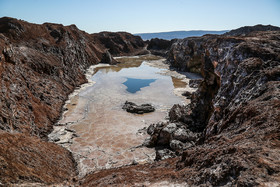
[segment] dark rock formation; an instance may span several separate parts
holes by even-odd
[[[127,111],[127,112],[140,114],[154,112],[155,110],[155,108],[150,104],[146,104],[136,105],[136,104],[132,102],[126,101],[122,108],[123,109]]]
[[[73,164],[67,164],[62,160],[58,163],[58,159],[70,158],[69,152],[54,144],[49,144],[41,140],[47,140],[47,136],[52,130],[52,126],[59,118],[62,111],[62,107],[69,94],[78,86],[87,81],[84,74],[87,68],[102,61],[108,63],[115,63],[112,58],[110,52],[114,55],[125,55],[134,54],[142,50],[144,46],[144,42],[140,38],[127,33],[110,33],[88,34],[78,29],[75,25],[65,26],[57,24],[46,23],[41,25],[21,21],[11,18],[0,18],[0,118],[0,130],[12,133],[16,132],[21,133],[20,137],[25,137],[30,144],[26,144],[15,141],[18,136],[10,135],[8,140],[14,142],[13,146],[14,156],[8,156],[9,152],[2,152],[0,157],[7,168],[7,172],[12,172],[15,174],[14,178],[7,175],[1,171],[0,183],[23,181],[39,181],[43,183],[60,182],[71,177],[74,169]],[[29,161],[31,156],[32,158],[32,168],[36,168],[46,167],[41,173],[37,174],[34,169],[30,172]],[[16,155],[21,159],[21,166],[14,165],[12,161]],[[24,155],[22,150],[31,150],[33,145],[37,153],[27,152]],[[42,139],[36,139],[37,144],[31,144],[34,139],[33,135]],[[1,144],[1,148],[5,150],[10,144]],[[0,142],[6,141],[3,136],[0,136]],[[55,157],[56,150],[60,156]],[[53,179],[53,173],[58,173]],[[42,163],[42,156],[46,161]],[[63,171],[68,169],[68,173]]]
[[[170,122],[161,122],[159,123],[150,125],[147,130],[147,132],[150,136],[150,138],[146,139],[144,145],[148,147],[157,147],[156,152],[156,160],[169,158],[177,155],[174,153],[181,153],[185,150],[193,146],[194,144],[197,140],[199,136],[199,133],[195,133],[190,130],[183,124],[178,122],[174,123]]]
[[[203,132],[197,142],[193,142],[197,145],[184,150],[181,162],[177,163],[177,168],[185,172],[186,181],[193,185],[200,185],[204,184],[217,186],[224,185],[228,186],[235,185],[245,186],[268,185],[279,185],[280,162],[278,158],[280,154],[279,144],[280,114],[280,55],[280,31],[251,32],[246,36],[247,30],[244,35],[238,37],[234,36],[216,36],[210,35],[199,38],[190,38],[179,41],[172,46],[169,59],[173,65],[184,70],[191,71],[194,63],[204,78],[197,90],[191,97],[192,101],[189,106],[174,106],[169,115],[171,121],[180,123],[193,132]],[[155,146],[160,145],[160,142],[165,142],[169,135],[163,137],[156,134]],[[166,126],[158,125],[153,127],[159,135]],[[178,143],[170,147],[175,151],[178,147],[184,149],[182,145]],[[154,133],[151,137],[153,140]]]
[[[175,40],[167,40],[156,38],[154,38],[152,39],[148,41],[147,40],[148,45],[147,48],[152,54],[160,56],[166,57],[168,56],[168,52],[172,44],[173,43],[177,40],[173,39]]]
[[[113,65],[116,64],[117,64],[117,62],[112,56],[109,52],[108,50],[104,53],[103,53],[100,63],[104,63]]]
[[[254,26],[247,26],[232,30],[223,34],[223,35],[232,36],[243,36],[247,35],[252,32],[261,31],[280,31],[280,28],[278,27],[277,27],[270,25],[256,25]]]
[[[145,45],[144,41],[142,40],[140,36],[135,36],[129,33],[123,32],[111,33],[113,32],[102,32],[94,34],[91,35],[93,39],[93,44],[97,45],[100,48],[104,48],[109,49],[109,53],[113,55],[113,56],[132,55],[143,54],[144,49]]]
[[[202,81],[201,79],[191,79],[189,82],[189,87],[194,88],[198,88],[200,84]]]

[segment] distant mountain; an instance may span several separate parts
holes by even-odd
[[[214,31],[198,30],[193,30],[191,31],[175,31],[167,32],[149,33],[141,33],[135,34],[133,35],[139,36],[144,40],[149,40],[153,38],[157,38],[169,40],[177,38],[178,39],[187,38],[185,37],[201,36],[207,34],[223,34],[229,31],[229,30],[218,31]]]
[[[260,25],[250,26],[246,26],[236,29],[230,31],[224,34],[224,35],[237,36],[246,35],[252,32],[257,31],[279,31],[280,29],[280,27],[278,27],[270,25],[264,25],[258,24]]]

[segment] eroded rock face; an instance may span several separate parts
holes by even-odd
[[[188,38],[173,44],[170,54],[171,64],[186,71],[192,71],[194,66],[203,75],[204,79],[199,85],[197,91],[191,95],[192,103],[188,106],[174,106],[169,115],[172,122],[179,121],[182,125],[193,133],[202,132],[199,138],[194,141],[195,146],[184,149],[182,144],[171,139],[169,149],[174,151],[183,150],[182,160],[176,166],[183,174],[188,183],[194,185],[212,185],[217,186],[222,185],[226,186],[237,185],[243,186],[270,185],[279,185],[279,171],[280,165],[278,157],[280,153],[279,145],[280,113],[280,81],[280,31],[265,31],[245,33],[238,36],[220,36],[208,35],[198,38]],[[154,131],[150,140],[156,139],[154,146],[164,138],[157,135],[166,127],[162,125],[153,126]],[[179,132],[184,135],[187,132]]]
[[[32,143],[34,136],[41,138],[41,140],[47,140],[47,135],[53,130],[53,125],[59,118],[62,111],[62,107],[69,94],[79,85],[86,82],[85,71],[89,66],[99,63],[102,59],[108,63],[114,63],[111,54],[116,55],[125,55],[134,54],[142,50],[144,46],[144,42],[140,38],[127,33],[110,33],[88,34],[78,29],[75,25],[65,26],[57,24],[46,23],[41,25],[33,24],[11,18],[0,18],[0,109],[0,130],[12,133],[22,133],[21,137],[24,136]],[[50,158],[54,157],[55,150],[59,152],[61,158],[69,158],[69,152],[54,144],[49,144],[36,139],[37,145],[20,144],[20,142],[15,141],[18,137],[10,135],[9,140],[14,141],[14,145],[13,150],[18,153],[19,160],[22,156],[22,164],[20,169],[12,163],[8,164],[9,170],[15,172],[15,178],[5,178],[5,172],[1,177],[0,182],[15,182],[19,180],[19,175],[23,176],[20,180],[25,181],[39,181],[43,183],[51,183],[61,181],[63,177],[66,179],[73,174],[74,166],[70,164],[66,167],[63,162],[59,162],[57,157],[53,163]],[[32,157],[33,168],[50,167],[37,176],[35,170],[31,172],[25,157]],[[49,175],[50,172],[62,172],[64,168],[70,170],[56,179],[54,175]],[[4,152],[0,156],[5,157],[4,166],[10,157],[8,153]],[[25,154],[23,150],[33,148],[37,150],[36,154],[27,151]],[[46,160],[50,161],[48,167],[46,162],[42,163],[41,157],[46,157]],[[1,148],[6,149],[9,144],[3,144]],[[41,143],[45,148],[45,150],[40,150]],[[5,141],[4,137],[0,136],[0,141]],[[52,170],[52,167],[57,168]]]

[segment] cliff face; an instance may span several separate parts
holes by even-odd
[[[1,124],[0,128],[6,131],[17,131],[27,133],[41,137],[45,137],[46,134],[50,132],[52,125],[58,118],[61,111],[61,107],[67,96],[75,87],[86,81],[84,74],[85,70],[91,65],[98,63],[108,48],[115,55],[129,54],[134,52],[143,48],[144,44],[142,40],[127,33],[103,33],[90,35],[78,29],[73,25],[65,27],[61,25],[46,23],[42,25],[31,24],[26,22],[8,18],[2,18],[0,21],[1,40],[0,38],[1,64],[0,68],[1,76],[1,101],[2,107],[0,120]],[[102,43],[104,39],[108,43]]]
[[[144,43],[140,38],[127,33],[112,33],[88,34],[78,29],[75,25],[65,26],[57,24],[46,23],[41,25],[33,24],[27,22],[5,17],[0,19],[0,92],[1,107],[0,112],[0,130],[6,132],[11,133],[8,139],[12,139],[23,136],[32,136],[21,140],[27,142],[19,145],[16,141],[10,145],[4,143],[3,145],[12,147],[15,151],[19,149],[25,149],[28,142],[36,142],[47,139],[47,134],[52,131],[52,126],[60,116],[63,104],[69,94],[78,86],[86,81],[84,74],[86,70],[89,66],[101,62],[112,62],[105,59],[111,59],[110,51],[114,55],[124,55],[135,54],[143,49]],[[40,144],[44,144],[46,148],[46,159],[60,159],[64,157],[72,162],[71,156],[67,151],[63,150],[60,158],[51,156],[55,151],[63,149],[56,145],[44,142],[45,143],[33,143],[34,149],[40,150]],[[29,164],[23,164],[20,169],[12,169],[15,177],[17,172],[21,172],[21,178],[16,177],[11,181],[26,180],[24,172],[30,169]],[[14,168],[9,159],[13,159],[13,156],[3,153],[0,158],[6,161],[0,163],[1,172],[5,164],[8,164],[7,168]],[[48,167],[46,162],[41,163],[39,158],[41,154],[35,154],[34,160],[39,160],[38,162],[34,161],[35,166],[42,164],[52,171],[52,166]],[[65,170],[68,166],[69,174],[73,175],[73,163],[64,168],[64,164],[57,168],[59,173],[59,168]],[[55,178],[46,180],[42,177],[42,182],[56,182],[60,180]],[[6,180],[4,175],[1,175],[0,183]],[[1,143],[7,140],[0,136]],[[59,163],[59,160],[53,160],[55,164]]]
[[[170,113],[171,120],[177,129],[170,131],[171,124],[158,125],[149,127],[153,143],[161,143],[164,139],[163,135],[169,129],[171,138],[165,145],[177,152],[173,139],[177,140],[175,145],[182,147],[182,159],[177,166],[182,171],[186,171],[184,175],[190,184],[229,185],[235,184],[243,186],[268,185],[279,184],[280,163],[278,158],[280,154],[279,144],[280,112],[280,31],[256,31],[240,36],[220,36],[208,35],[198,38],[187,38],[172,45],[169,58],[172,65],[186,71],[200,72],[204,77],[197,90],[192,96],[192,103],[186,107],[174,106]],[[201,133],[194,146],[187,146],[188,142],[179,142],[175,132],[186,128],[196,133]],[[187,134],[187,138],[192,136]]]

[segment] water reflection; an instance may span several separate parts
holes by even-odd
[[[123,83],[127,88],[126,90],[131,93],[137,93],[135,92],[140,91],[141,88],[149,86],[152,82],[156,81],[156,79],[139,79],[131,78],[127,78],[127,80]]]
[[[81,176],[93,171],[107,168],[118,167],[136,162],[140,163],[153,162],[155,155],[155,150],[140,146],[148,136],[144,131],[139,131],[139,129],[147,128],[151,124],[161,120],[165,118],[168,111],[174,104],[181,104],[186,103],[184,99],[174,94],[174,87],[183,86],[182,82],[167,75],[160,74],[161,69],[147,65],[148,58],[158,59],[158,57],[151,56],[128,58],[116,59],[123,62],[115,66],[97,67],[95,73],[91,78],[95,83],[94,85],[80,90],[79,94],[67,105],[68,111],[64,117],[59,123],[64,124],[71,124],[67,127],[73,130],[78,135],[68,147],[75,156],[78,169]],[[136,115],[128,113],[121,109],[126,100],[134,102],[138,104],[150,103],[157,108],[155,112],[143,115]],[[129,89],[133,88],[131,92],[135,92],[134,94],[128,93]],[[141,91],[135,91],[141,89]]]

